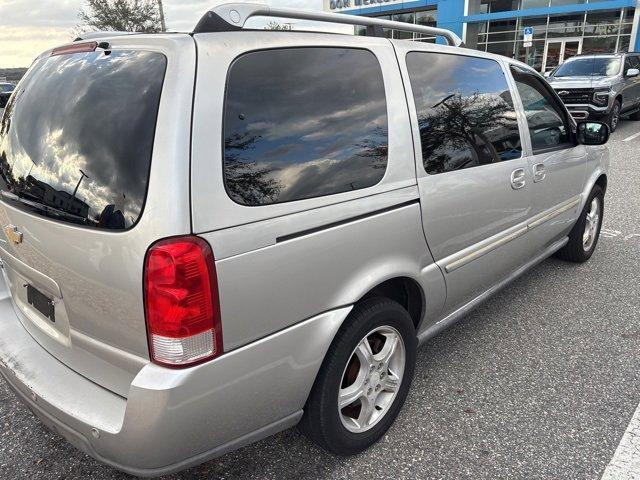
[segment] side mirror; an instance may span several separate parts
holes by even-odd
[[[629,69],[628,69],[625,75],[627,77],[635,77],[639,75],[640,75],[640,70],[636,68],[631,68]]]
[[[583,122],[579,122],[577,126],[577,138],[579,143],[585,145],[603,145],[608,141],[610,134],[609,126],[605,123],[592,121],[587,121]]]
[[[551,76],[552,70],[548,71],[547,71],[543,73],[543,75],[545,78],[549,78]]]

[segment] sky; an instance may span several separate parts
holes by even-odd
[[[78,23],[77,13],[84,4],[83,0],[0,0],[0,68],[13,67],[28,67],[37,55],[48,48],[70,41],[73,37],[73,32]],[[167,30],[184,31],[191,31],[199,19],[210,7],[222,2],[218,0],[164,0]],[[317,10],[322,10],[322,0],[251,0],[255,3],[267,3],[273,6]]]

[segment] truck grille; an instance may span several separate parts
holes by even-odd
[[[594,88],[557,88],[556,91],[565,104],[587,104],[592,102]]]

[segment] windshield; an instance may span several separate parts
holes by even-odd
[[[621,62],[620,58],[593,57],[574,60],[564,63],[557,69],[553,75],[555,77],[591,76],[610,76],[615,75],[620,72]]]
[[[129,229],[140,217],[146,195],[156,121],[167,59],[161,53],[140,51],[101,51],[48,57],[39,61],[21,82],[19,92],[11,98],[0,124],[0,196],[2,201],[34,214],[93,228],[120,230]]]

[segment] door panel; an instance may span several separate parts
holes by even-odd
[[[624,68],[624,78],[625,86],[623,92],[623,110],[636,108],[640,102],[640,76],[632,77],[627,77],[626,74],[629,69],[633,68],[640,69],[640,57],[632,55],[628,55],[626,58]]]
[[[531,256],[522,231],[518,232],[530,214],[529,175],[523,158],[517,118],[502,66],[493,59],[425,51],[407,52],[403,72],[407,79],[408,97],[413,126],[418,178],[425,235],[434,258],[444,273],[447,285],[447,298],[444,314],[454,310],[517,268]],[[401,50],[399,58],[405,58]]]
[[[572,131],[573,121],[557,96],[540,76],[513,65],[511,71],[514,78],[519,99],[525,114],[531,146],[531,150],[526,158],[533,177],[531,188],[534,209],[530,222],[530,240],[542,249],[560,237],[567,234],[577,217],[580,197],[586,173],[587,152],[585,147],[574,143]]]

